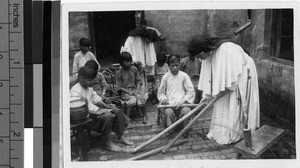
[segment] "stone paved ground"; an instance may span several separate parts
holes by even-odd
[[[212,140],[203,139],[203,134],[208,132],[212,110],[208,110],[192,128],[187,139],[188,142],[172,148],[165,154],[161,153],[161,152],[155,155],[144,158],[144,160],[182,160],[218,159],[236,159],[237,154],[233,149],[233,145],[221,145]],[[119,143],[117,144],[124,147],[125,151],[119,153],[108,151],[102,148],[103,137],[98,137],[96,132],[92,132],[90,140],[90,149],[88,153],[88,161],[103,161],[124,160],[141,154],[165,145],[178,134],[165,135],[139,151],[138,153],[134,154],[130,152],[134,147],[128,147]],[[138,116],[133,116],[132,123],[134,128],[126,131],[125,135],[127,138],[135,143],[135,147],[145,142],[164,130],[163,126],[157,125],[156,121],[157,117],[157,110],[155,106],[150,103],[147,103],[147,112],[149,119],[149,123],[146,125],[142,124],[142,118]],[[295,147],[295,134],[293,130],[285,124],[279,123],[264,116],[261,116],[261,125],[267,124],[275,127],[286,129],[285,137],[272,147],[273,154],[269,149],[263,154],[260,157],[264,159],[283,158],[294,158],[296,154]],[[113,134],[113,141],[116,142],[116,135]]]

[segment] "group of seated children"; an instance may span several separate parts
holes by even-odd
[[[132,128],[129,117],[133,106],[135,106],[143,113],[143,123],[147,125],[148,121],[146,111],[144,91],[145,87],[141,77],[141,68],[137,62],[137,67],[133,66],[132,57],[129,52],[121,52],[119,57],[121,67],[116,73],[116,88],[121,94],[121,98],[126,104],[126,113],[110,105],[112,102],[105,98],[106,88],[107,84],[103,75],[99,71],[100,65],[93,54],[89,50],[90,40],[83,38],[80,42],[81,51],[76,54],[74,58],[73,71],[76,77],[78,83],[71,88],[70,95],[70,100],[75,99],[82,98],[88,101],[89,117],[94,120],[86,127],[105,134],[106,140],[105,146],[108,150],[119,151],[123,149],[113,143],[111,137],[111,130],[117,135],[119,141],[127,145],[133,145],[133,143],[125,138],[123,134],[126,128]],[[195,90],[190,78],[194,74],[199,74],[200,70],[200,65],[197,59],[193,55],[180,61],[180,57],[176,55],[171,55],[167,58],[165,53],[157,53],[157,64],[155,70],[156,86],[157,98],[160,104],[166,104],[175,105],[176,109],[168,108],[164,110],[165,126],[169,126],[177,120],[192,110],[188,107],[181,107],[182,104],[189,103],[194,103],[195,97]],[[181,126],[183,127],[187,125],[187,119]]]

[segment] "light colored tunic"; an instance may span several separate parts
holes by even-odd
[[[70,93],[70,101],[80,99],[86,98],[88,102],[89,111],[91,112],[95,112],[99,110],[99,107],[94,104],[96,104],[101,101],[102,101],[102,98],[99,96],[97,94],[93,89],[94,88],[90,87],[86,89],[81,86],[80,83],[77,83],[71,88]]]
[[[191,81],[189,77],[185,72],[179,71],[177,75],[173,75],[169,70],[162,78],[161,83],[158,90],[158,94],[157,96],[159,101],[161,102],[166,99],[168,100],[170,105],[176,105],[179,101],[183,99],[190,103],[194,103],[195,93],[194,88]]]
[[[99,70],[100,69],[100,65],[93,53],[89,51],[85,54],[84,54],[80,51],[76,53],[74,57],[73,64],[73,74],[77,74],[80,68],[84,66],[85,65],[87,61],[91,60],[95,60],[99,66]]]
[[[231,42],[225,42],[217,50],[213,51],[212,56],[207,57],[206,59],[202,61],[202,65],[198,87],[199,89],[203,91],[203,97],[215,96],[226,89],[229,89],[231,92],[220,98],[214,105],[213,113],[211,123],[210,130],[207,136],[208,138],[216,140],[219,144],[229,144],[237,141],[241,139],[243,135],[243,114],[249,106],[248,127],[253,132],[260,124],[259,92],[256,67],[252,58],[248,56],[240,46]],[[248,70],[249,69],[251,80],[247,86]],[[247,90],[250,95],[249,102],[246,96]]]

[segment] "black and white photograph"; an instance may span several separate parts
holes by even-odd
[[[295,47],[295,14],[297,9],[292,2],[283,3],[273,2],[198,2],[194,1],[184,2],[180,1],[150,2],[124,2],[82,3],[66,3],[61,6],[61,89],[60,104],[61,156],[64,167],[115,167],[119,166],[138,167],[142,166],[157,167],[232,167],[250,166],[263,167],[267,165],[274,167],[297,166],[296,127],[297,116],[296,112]]]

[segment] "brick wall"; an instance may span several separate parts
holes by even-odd
[[[233,32],[239,27],[245,23],[247,19],[247,10],[182,10],[162,10],[158,11],[156,10],[154,11],[145,11],[145,18],[148,22],[148,25],[158,28],[163,35],[166,39],[166,45],[168,49],[169,53],[178,54],[184,57],[187,55],[187,46],[193,36],[198,35],[202,35],[206,33],[213,36],[220,37],[225,37],[236,38]]]
[[[79,39],[85,37],[90,39],[90,31],[88,21],[88,16],[86,12],[73,12],[69,13],[69,46],[70,50],[79,49]]]
[[[295,124],[295,92],[294,73],[294,69],[293,62],[285,61],[277,59],[272,58],[270,51],[271,47],[270,42],[272,29],[270,26],[270,18],[269,14],[267,10],[252,10],[252,24],[249,31],[247,35],[251,43],[250,48],[251,54],[255,61],[258,73],[259,80],[260,94],[261,112],[271,117],[275,118],[279,117],[284,119],[288,119],[290,124]]]

